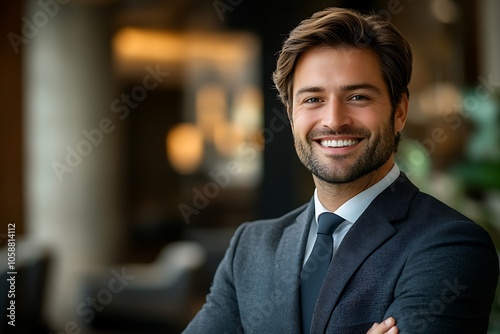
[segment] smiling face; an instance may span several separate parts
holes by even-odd
[[[389,95],[376,55],[368,50],[345,46],[333,48],[329,47],[316,47],[303,54],[297,62],[293,79],[293,96],[292,109],[290,114],[295,146],[298,156],[302,162],[316,178],[331,184],[343,184],[353,182],[363,177],[373,175],[370,179],[372,184],[378,182],[392,168],[396,133],[402,130],[406,120],[408,101],[406,95],[393,112]]]

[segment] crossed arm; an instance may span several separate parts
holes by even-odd
[[[374,323],[367,333],[368,334],[397,334],[400,332],[399,331],[395,323],[395,319],[391,317],[388,317],[384,322],[380,323]]]

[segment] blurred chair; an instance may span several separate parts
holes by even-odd
[[[0,316],[3,320],[0,329],[0,333],[41,333],[45,334],[50,332],[43,315],[43,311],[45,300],[45,295],[48,271],[52,261],[51,253],[47,249],[28,242],[24,242],[20,240],[16,240],[16,247],[15,266],[14,270],[9,270],[7,259],[7,248],[1,248],[0,253],[1,260],[0,269]],[[11,311],[7,310],[11,300],[15,300],[15,328],[7,323],[11,320],[7,317]],[[15,285],[12,286],[15,294],[14,298],[9,298],[8,294],[11,290],[9,281],[6,280],[12,276],[15,277]],[[15,276],[7,273],[12,271],[16,272]]]
[[[197,311],[205,293],[200,287],[204,285],[199,281],[206,261],[206,251],[199,243],[190,241],[179,241],[171,243],[164,247],[152,264],[125,264],[121,267],[115,268],[119,273],[122,267],[127,275],[133,276],[121,292],[114,294],[111,302],[103,307],[101,311],[96,313],[90,324],[93,330],[100,332],[141,333],[180,333]],[[88,296],[96,296],[101,289],[107,289],[110,277],[109,272],[106,276],[88,283]]]

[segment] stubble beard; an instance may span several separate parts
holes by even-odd
[[[311,138],[317,136],[318,132],[310,132],[305,140],[300,139],[295,133],[293,135],[295,148],[298,156],[304,166],[314,175],[318,178],[328,183],[335,184],[343,184],[350,183],[377,170],[389,159],[395,148],[395,141],[394,120],[385,125],[380,135],[372,138],[371,132],[367,129],[346,129],[336,132],[330,131],[320,133],[324,136],[333,135],[350,135],[363,137],[365,139],[357,145],[364,144],[364,149],[362,153],[356,152],[359,156],[351,166],[345,166],[341,167],[344,160],[353,159],[351,154],[340,156],[336,155],[328,156],[329,160],[326,164],[324,159],[320,159],[320,153],[315,150],[314,145],[316,145]]]

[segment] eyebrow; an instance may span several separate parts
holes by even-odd
[[[347,92],[362,89],[369,90],[379,96],[383,95],[382,90],[376,86],[369,83],[361,83],[357,84],[347,85],[341,86],[340,91],[345,92]]]
[[[324,88],[317,86],[307,86],[300,89],[296,92],[295,96],[296,100],[300,95],[307,93],[313,93],[324,92],[325,90]]]
[[[360,83],[356,84],[345,85],[341,86],[339,90],[342,92],[348,92],[357,90],[362,89],[369,90],[379,96],[383,95],[381,89],[376,86],[369,83]],[[308,93],[318,93],[326,91],[323,87],[319,86],[307,86],[298,90],[295,96],[296,100],[301,94]]]

